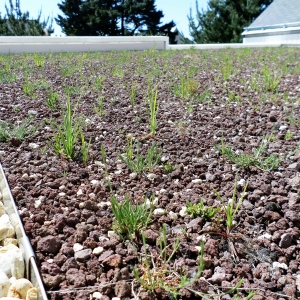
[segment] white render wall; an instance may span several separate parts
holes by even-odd
[[[266,35],[248,35],[243,38],[243,42],[244,44],[253,43],[278,43],[292,45],[300,45],[300,33],[295,33],[291,34],[282,34],[270,35],[272,34]]]
[[[32,53],[39,52],[37,53],[58,52],[76,52],[99,51],[110,51],[114,50],[118,51],[127,50],[145,50],[149,49],[162,50],[166,50],[169,43],[169,38],[160,36],[151,36],[143,37],[145,36],[129,37],[44,37],[30,36],[14,37],[0,36],[0,53],[3,54],[15,53],[13,54]]]

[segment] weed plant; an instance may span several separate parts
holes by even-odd
[[[236,154],[232,149],[224,144],[224,139],[222,139],[222,143],[220,148],[218,145],[214,144],[215,149],[223,156],[225,156],[232,162],[237,165],[241,167],[247,167],[254,166],[263,171],[270,171],[274,169],[279,165],[282,160],[278,155],[274,154],[267,156],[265,154],[270,140],[263,137],[261,142],[258,148],[254,149],[253,154],[241,153]]]
[[[139,265],[134,267],[133,272],[135,278],[145,290],[149,290],[153,292],[158,289],[162,289],[173,299],[178,299],[181,295],[181,290],[184,288],[203,298],[200,299],[213,299],[217,296],[222,296],[222,295],[235,293],[242,284],[243,278],[232,288],[228,291],[224,293],[216,295],[217,294],[207,294],[193,290],[191,287],[193,283],[199,279],[205,266],[204,257],[204,243],[201,242],[200,248],[198,269],[194,277],[190,278],[183,270],[179,273],[175,270],[174,270],[172,261],[174,258],[180,246],[180,238],[176,239],[173,244],[168,244],[166,224],[163,224],[160,236],[158,239],[159,255],[152,255],[152,253],[147,250],[145,235],[142,235],[144,252],[144,256],[141,260]],[[253,291],[249,296],[254,296]],[[246,299],[252,299],[250,297]]]
[[[132,204],[127,194],[123,203],[119,203],[115,195],[111,194],[111,205],[112,211],[115,217],[112,227],[115,232],[121,237],[125,239],[134,240],[140,237],[142,230],[146,229],[148,225],[151,221],[153,209],[153,205],[151,205],[149,210],[146,201],[142,204]]]

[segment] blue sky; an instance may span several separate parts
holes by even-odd
[[[164,14],[164,18],[162,20],[163,23],[166,23],[172,20],[176,23],[179,30],[183,32],[185,36],[189,35],[188,21],[187,16],[192,6],[193,14],[195,17],[195,4],[196,0],[156,0],[156,5],[157,9],[162,10]],[[57,4],[63,2],[58,0],[20,0],[20,6],[22,12],[29,11],[31,18],[36,18],[40,9],[42,9],[42,16],[46,17],[49,15],[55,17],[59,14],[62,14],[62,11],[58,8]],[[7,0],[0,0],[0,10],[2,17],[5,12],[5,3],[7,4],[10,2]],[[60,36],[62,34],[59,26],[53,20],[53,26],[55,31],[54,35]],[[199,8],[206,10],[207,6],[207,0],[198,0]],[[11,1],[15,4],[15,0]]]

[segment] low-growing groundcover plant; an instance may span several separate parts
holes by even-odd
[[[164,291],[167,297],[173,299],[179,299],[184,289],[186,289],[203,299],[214,299],[223,295],[229,294],[235,294],[233,299],[239,299],[237,295],[238,288],[243,284],[243,278],[233,287],[227,291],[219,294],[208,294],[204,292],[197,291],[193,288],[193,284],[200,278],[205,265],[204,256],[204,243],[201,241],[199,255],[197,260],[198,262],[198,267],[196,273],[191,276],[185,273],[184,269],[179,272],[174,269],[174,262],[179,250],[180,242],[180,237],[177,237],[173,243],[169,244],[167,237],[167,231],[166,226],[164,223],[157,242],[158,254],[154,255],[149,251],[147,247],[145,235],[142,236],[143,242],[143,254],[141,257],[139,264],[134,267],[133,272],[136,280],[141,285],[143,289],[153,292],[160,289]],[[252,298],[256,292],[250,291],[244,300]]]
[[[37,129],[37,128],[33,123],[33,119],[32,117],[28,117],[27,119],[22,122],[20,121],[15,122],[18,124],[9,123],[3,122],[5,121],[0,120],[0,142],[4,142],[9,141],[13,139],[20,141],[22,141],[36,133]]]
[[[221,146],[214,144],[216,149],[222,156],[226,156],[230,161],[237,165],[241,167],[247,167],[254,166],[258,168],[263,171],[270,171],[274,169],[279,165],[282,160],[278,155],[274,154],[267,156],[266,153],[270,139],[263,137],[259,147],[253,150],[253,154],[241,153],[236,154],[236,152],[229,147],[225,145],[223,137],[222,139]]]
[[[216,213],[220,212],[220,208],[214,208],[210,206],[205,206],[202,198],[199,203],[195,204],[192,204],[188,201],[186,201],[187,209],[187,213],[193,218],[200,216],[205,221],[211,220],[216,214]]]

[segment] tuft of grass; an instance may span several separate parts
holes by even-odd
[[[95,113],[100,116],[104,115],[103,114],[103,110],[104,98],[99,95],[98,98],[97,103],[98,101],[98,106],[95,105],[94,108]]]
[[[62,124],[60,125],[55,122],[53,124],[57,132],[53,134],[54,142],[52,147],[56,153],[65,157],[68,159],[74,159],[81,155],[83,161],[86,162],[88,159],[88,154],[90,143],[86,144],[84,136],[82,132],[83,120],[79,118],[75,119],[73,113],[71,105],[70,96],[71,95],[67,95],[66,110],[64,115]],[[79,137],[81,140],[81,145],[79,153],[76,152]]]
[[[214,191],[218,198],[222,204],[226,217],[226,227],[227,225],[226,232],[227,236],[231,236],[230,235],[231,232],[234,227],[234,219],[237,212],[244,198],[245,194],[248,184],[245,184],[244,190],[243,191],[238,201],[236,201],[237,187],[237,178],[236,178],[234,186],[233,194],[232,198],[228,201],[227,206],[224,202],[222,198],[219,193],[215,190]]]
[[[277,74],[273,71],[273,72],[269,70],[269,68],[264,64],[262,72],[263,73],[264,83],[264,87],[266,91],[275,92],[276,92],[281,79],[281,76]]]
[[[158,147],[156,143],[152,143],[154,144],[149,148],[148,148],[146,156],[143,156],[140,152],[140,142],[133,146],[130,140],[129,140],[127,146],[126,153],[123,157],[120,153],[119,155],[119,159],[120,158],[122,162],[126,164],[132,172],[140,173],[147,170],[153,170],[154,167],[160,162],[161,156],[161,151]],[[136,155],[133,155],[133,149],[136,148]]]
[[[37,53],[34,53],[33,58],[34,62],[37,67],[43,67],[45,63],[45,58],[41,55]]]
[[[261,142],[258,148],[254,149],[253,154],[241,153],[236,154],[232,149],[224,144],[224,140],[222,138],[222,143],[220,148],[218,145],[214,144],[215,149],[223,156],[226,156],[229,160],[235,164],[241,167],[247,167],[254,166],[258,168],[263,171],[270,171],[274,169],[279,165],[282,160],[278,155],[274,154],[267,156],[265,155],[270,139],[266,139],[263,137]]]
[[[111,195],[111,205],[112,211],[115,217],[112,227],[115,232],[122,238],[127,239],[133,240],[140,237],[142,230],[146,229],[148,225],[151,221],[153,209],[153,205],[151,205],[149,210],[146,201],[142,204],[138,205],[132,204],[127,194],[123,203],[119,203],[115,195]]]
[[[47,96],[46,103],[47,104],[49,108],[53,109],[56,107],[58,100],[59,102],[59,97],[58,93],[54,92],[53,89],[50,89]]]

